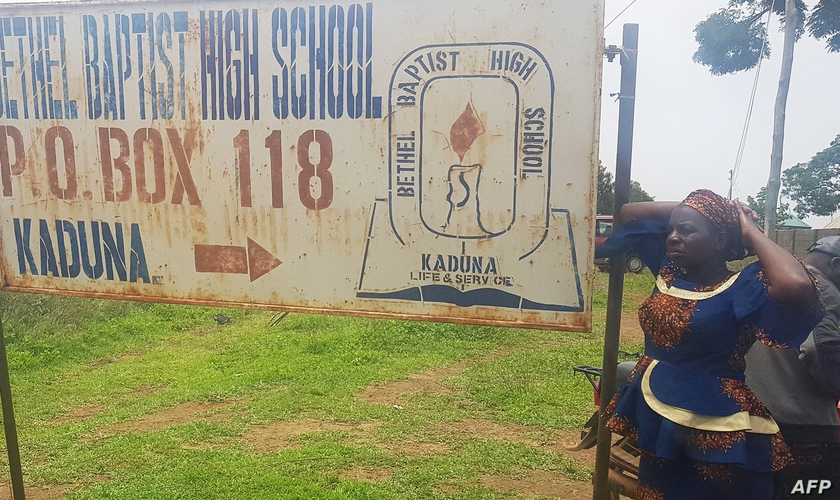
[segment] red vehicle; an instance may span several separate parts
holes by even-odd
[[[613,233],[613,216],[609,215],[597,215],[595,223],[595,247],[596,249]],[[638,255],[632,252],[628,252],[626,259],[626,271],[634,273],[641,273],[644,269],[644,263]],[[605,271],[608,269],[608,258],[595,258],[595,264],[600,270]]]

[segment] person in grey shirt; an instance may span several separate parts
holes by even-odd
[[[803,262],[817,279],[825,309],[825,316],[798,349],[778,349],[756,342],[746,356],[746,381],[761,401],[769,408],[797,463],[778,472],[774,475],[774,499],[802,498],[818,492],[808,485],[823,485],[822,498],[840,498],[840,418],[838,414],[838,400],[840,396],[840,272],[840,235],[821,238],[811,246]]]

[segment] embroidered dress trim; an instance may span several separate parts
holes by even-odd
[[[653,360],[643,375],[641,383],[642,393],[649,407],[659,415],[680,425],[698,430],[729,432],[742,430],[748,432],[758,434],[776,434],[780,429],[772,417],[765,417],[750,415],[746,410],[727,416],[713,416],[697,414],[684,409],[672,406],[662,402],[654,395],[650,385],[650,375],[659,361]]]
[[[741,272],[731,275],[726,281],[719,285],[716,289],[707,291],[699,291],[687,290],[671,286],[670,287],[662,276],[658,274],[656,281],[656,288],[662,293],[677,298],[691,300],[702,300],[712,297],[725,291],[734,284]]]

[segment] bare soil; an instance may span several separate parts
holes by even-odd
[[[450,366],[410,375],[408,379],[384,383],[375,383],[356,395],[357,399],[365,402],[377,404],[401,404],[403,395],[421,393],[450,394],[454,392],[452,387],[443,383],[441,379],[456,376],[466,368],[467,363],[458,363]]]
[[[70,492],[79,488],[79,485],[73,484],[61,484],[44,486],[40,487],[34,486],[28,486],[24,484],[24,493],[27,500],[55,500],[63,498]],[[12,491],[12,487],[10,483],[0,484],[0,500],[14,500]],[[102,482],[108,479],[106,476],[95,476],[92,482]]]
[[[81,421],[91,417],[105,412],[107,408],[103,405],[97,405],[95,406],[89,406],[72,409],[67,415],[62,416],[49,420],[48,423],[58,425],[69,422],[77,421]]]
[[[389,468],[380,468],[359,467],[345,470],[340,476],[341,479],[353,479],[364,482],[376,483],[377,482],[384,482],[390,479],[393,473],[393,470]]]
[[[141,386],[134,389],[131,393],[132,396],[141,397],[149,395],[163,390],[166,387],[158,386]]]
[[[235,402],[216,403],[212,402],[186,402],[172,407],[163,409],[153,414],[147,415],[135,420],[126,421],[100,427],[94,432],[94,437],[106,437],[122,433],[143,433],[157,431],[173,425],[199,421],[213,421],[224,420],[230,417],[229,413],[219,411],[237,403]]]
[[[574,500],[592,498],[592,484],[585,481],[574,481],[560,474],[546,471],[531,471],[526,475],[519,477],[484,475],[481,479],[482,484],[501,492],[512,492],[531,497],[543,497],[567,500]]]
[[[29,486],[24,486],[25,496],[27,500],[56,500],[65,497],[66,493],[73,488],[73,484],[60,484],[41,487]],[[0,500],[13,500],[12,489],[11,484],[7,484],[0,485]]]
[[[634,342],[644,342],[644,333],[640,326],[637,314],[622,314],[620,336],[622,340]]]
[[[343,431],[349,434],[350,439],[367,442],[372,432],[379,424],[375,423],[354,423],[330,422],[311,419],[290,421],[278,421],[265,425],[252,426],[243,439],[249,449],[258,452],[274,452],[297,447],[300,438],[308,434],[338,431]]]

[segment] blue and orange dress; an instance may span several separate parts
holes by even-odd
[[[645,334],[645,353],[609,407],[607,427],[618,434],[633,437],[642,451],[637,499],[772,499],[772,472],[793,463],[792,458],[770,413],[744,382],[745,354],[756,340],[774,347],[798,347],[822,316],[821,307],[791,307],[774,302],[767,292],[767,283],[760,262],[752,263],[715,286],[698,286],[685,280],[681,272],[665,255],[668,220],[640,219],[618,231],[603,249],[608,252],[632,245],[656,276],[656,284],[652,294],[639,309],[639,322]]]

